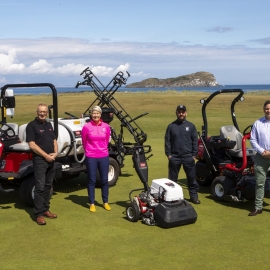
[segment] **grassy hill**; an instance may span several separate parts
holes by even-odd
[[[160,87],[178,87],[205,86],[217,86],[218,84],[215,77],[212,73],[201,71],[202,72],[198,72],[173,78],[161,79],[155,78],[151,78],[138,82],[132,83],[126,86],[128,88],[139,88]]]

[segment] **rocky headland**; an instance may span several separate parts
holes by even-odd
[[[214,75],[212,73],[201,71],[203,72],[198,72],[173,78],[161,79],[156,78],[152,78],[146,79],[140,82],[137,82],[126,85],[127,88],[148,88],[153,87],[157,88],[162,87],[202,87],[219,86]]]

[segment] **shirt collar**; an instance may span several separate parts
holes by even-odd
[[[97,125],[91,118],[91,121],[90,121],[92,125],[98,126],[102,124],[103,122],[102,118],[101,120],[100,118],[100,123]]]
[[[268,120],[265,116],[262,118],[262,122],[267,122],[265,123],[270,122],[270,120]]]
[[[47,120],[43,121],[45,122],[40,121],[38,117],[36,117],[35,120],[36,120],[38,124],[46,124],[47,122]]]

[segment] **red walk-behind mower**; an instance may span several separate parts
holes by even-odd
[[[143,223],[150,225],[156,225],[163,228],[167,228],[194,223],[197,219],[197,214],[191,204],[184,200],[182,188],[176,183],[168,179],[164,178],[152,180],[151,188],[148,185],[148,171],[147,160],[150,156],[146,159],[145,154],[151,151],[148,146],[134,146],[134,149],[132,158],[135,169],[144,187],[143,189],[138,189],[132,190],[129,194],[130,202],[126,208],[126,216],[129,221],[136,222],[141,218]],[[140,194],[132,199],[131,194],[135,191],[139,191],[142,190]]]
[[[225,89],[214,92],[207,98],[201,100],[202,106],[202,115],[203,119],[202,134],[201,136],[199,133],[197,161],[196,166],[197,182],[203,186],[211,185],[211,191],[215,200],[220,201],[235,201],[254,200],[255,196],[255,185],[254,164],[253,159],[256,152],[251,148],[246,148],[246,140],[250,138],[250,131],[253,125],[250,125],[241,133],[238,126],[234,109],[236,102],[240,101],[244,101],[243,92],[241,89]],[[232,101],[230,108],[233,125],[225,125],[220,127],[220,134],[215,136],[208,136],[208,124],[206,114],[206,107],[213,98],[220,94],[232,94],[236,92],[237,96]],[[270,178],[268,173],[265,188],[265,197],[270,197]]]

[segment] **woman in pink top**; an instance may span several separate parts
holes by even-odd
[[[99,106],[94,106],[91,110],[91,121],[84,125],[82,129],[82,141],[85,153],[86,159],[85,161],[86,163],[88,179],[88,185],[87,183],[89,201],[90,203],[90,211],[95,212],[96,210],[94,202],[95,202],[95,191],[96,175],[97,169],[99,172],[101,187],[102,194],[103,206],[106,210],[111,210],[111,209],[108,203],[108,180],[109,158],[108,146],[110,138],[110,126],[102,121],[101,117],[102,111]]]

